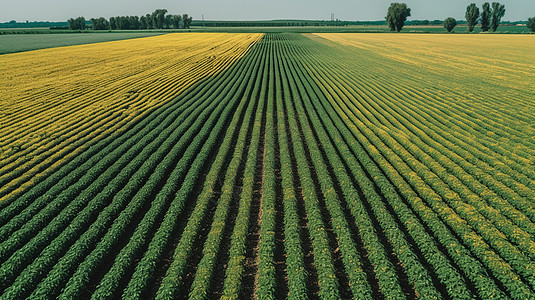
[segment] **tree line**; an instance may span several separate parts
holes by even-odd
[[[482,6],[481,11],[475,3],[471,3],[466,9],[465,15],[467,27],[467,31],[473,32],[475,26],[481,23],[481,32],[495,32],[500,24],[502,18],[506,13],[505,5],[498,2],[492,2],[492,4],[485,2]],[[400,32],[405,24],[407,17],[411,17],[411,10],[406,3],[399,3],[392,3],[387,12],[386,20],[390,30]],[[457,22],[454,18],[450,17],[444,20],[442,24],[449,33],[457,26]],[[535,32],[535,18],[529,18],[527,26],[533,31]]]
[[[155,29],[177,29],[181,28],[186,29],[190,28],[192,18],[187,14],[179,15],[167,14],[167,9],[158,9],[151,13],[140,16],[124,16],[110,17],[109,20],[103,17],[90,19],[90,26],[88,26],[94,30],[132,30]],[[84,17],[77,17],[68,20],[68,28],[74,30],[83,30],[88,28],[86,20]]]
[[[498,2],[493,2],[492,5],[486,2],[482,6],[481,15],[479,9],[475,3],[471,3],[466,10],[465,17],[467,21],[467,31],[472,32],[475,26],[481,21],[481,31],[484,32],[490,31],[495,32],[497,29],[502,18],[505,14],[505,5],[501,4]],[[455,26],[450,28],[452,29],[446,28],[450,32]]]

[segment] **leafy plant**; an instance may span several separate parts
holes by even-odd
[[[449,32],[453,32],[451,31],[456,27],[457,23],[455,19],[451,17],[449,17],[445,19],[443,23],[444,28]]]

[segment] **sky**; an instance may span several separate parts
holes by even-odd
[[[165,8],[172,14],[178,14],[189,13],[195,20],[200,20],[204,16],[204,20],[259,20],[292,19],[329,20],[332,12],[337,19],[350,21],[361,20],[384,20],[388,6],[395,1],[377,0],[240,0],[193,0],[187,1],[169,0],[16,0],[0,0],[0,22],[6,22],[11,20],[22,21],[64,21],[72,17],[83,16],[87,19],[102,16],[107,18],[120,15],[144,15],[153,11],[158,8]],[[485,1],[463,0],[397,0],[406,3],[412,9],[412,16],[409,20],[425,20],[444,19],[451,16],[459,20],[463,19],[467,4],[473,2],[480,6]],[[535,0],[500,0],[506,7],[506,15],[502,20],[518,21],[535,16]]]

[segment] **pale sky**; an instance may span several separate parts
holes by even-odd
[[[171,14],[179,14],[188,13],[195,19],[200,20],[203,14],[206,20],[253,20],[298,19],[329,20],[331,12],[335,14],[335,18],[352,21],[359,20],[383,20],[389,4],[396,1],[378,0],[228,0],[193,0],[187,1],[169,0],[0,0],[0,22],[6,22],[11,20],[22,21],[65,21],[71,17],[83,16],[87,19],[100,16],[107,17],[121,15],[143,15],[153,11],[158,8],[166,8]],[[412,16],[408,20],[425,20],[444,19],[451,16],[457,19],[464,19],[464,13],[467,5],[474,1],[478,6],[487,1],[461,0],[396,0],[400,2],[405,2],[412,10]],[[502,20],[525,20],[529,17],[535,16],[535,0],[500,0],[506,7],[506,14]]]

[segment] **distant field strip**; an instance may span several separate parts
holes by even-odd
[[[507,40],[489,34],[477,42],[460,37],[440,37],[432,35],[289,34],[279,33],[262,35],[220,36],[215,40],[240,43],[241,55],[208,77],[178,90],[178,95],[152,103],[136,104],[139,96],[117,106],[104,100],[116,93],[106,89],[101,100],[111,113],[100,118],[118,118],[137,105],[146,112],[117,122],[123,126],[111,133],[111,125],[89,140],[71,137],[69,128],[97,126],[81,117],[76,126],[66,127],[55,138],[69,137],[64,144],[50,142],[51,155],[79,141],[79,150],[68,152],[70,159],[47,162],[28,160],[30,168],[20,173],[9,165],[32,155],[16,155],[27,148],[15,149],[3,158],[6,182],[0,207],[0,299],[46,299],[287,299],[535,299],[535,96],[533,76],[524,77],[533,67],[531,38]],[[29,107],[25,114],[12,112],[14,133],[1,133],[14,141],[30,128],[24,120],[39,120],[33,128],[46,123],[46,111],[32,113]],[[487,51],[479,57],[464,47],[485,45]],[[179,68],[158,79],[172,81]],[[143,91],[130,81],[122,96],[132,89]],[[506,44],[522,47],[530,51],[507,50]],[[138,65],[130,61],[124,70]]]
[[[0,54],[13,53],[41,49],[77,45],[131,39],[165,34],[165,32],[120,32],[78,33],[60,33],[56,34],[52,31],[49,35],[44,32],[41,34],[6,34],[2,35],[0,31]],[[47,28],[45,29],[37,29],[36,32],[50,30]],[[9,33],[10,30],[3,29]],[[19,29],[13,29],[14,32]]]
[[[260,38],[262,34],[190,34],[186,33],[128,40],[41,50],[0,56],[0,160],[0,202],[8,193],[25,184],[33,184],[48,173],[50,166],[59,166],[89,147],[99,139],[119,131],[144,113],[166,103],[188,87],[227,68],[246,53],[252,44]]]

